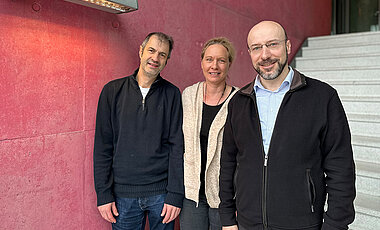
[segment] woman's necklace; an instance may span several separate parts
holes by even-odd
[[[208,83],[204,82],[204,90],[205,88],[204,93],[204,102],[206,103],[207,86],[207,84]],[[221,96],[218,101],[216,105],[219,105],[219,103],[223,97],[226,89],[226,85],[227,85],[225,81],[225,85],[222,93]]]

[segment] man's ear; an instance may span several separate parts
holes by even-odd
[[[290,40],[287,40],[286,43],[287,50],[288,56],[291,52],[291,44]]]
[[[140,44],[139,52],[139,56],[141,59],[143,52],[143,48]]]

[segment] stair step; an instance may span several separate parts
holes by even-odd
[[[373,216],[365,215],[359,212],[356,212],[355,214],[355,218],[354,222],[350,225],[349,226],[349,230],[378,230],[380,229],[379,224],[380,220],[379,217]]]
[[[380,66],[373,66],[351,67],[346,67],[342,68],[332,67],[325,67],[321,68],[321,66],[317,66],[311,65],[313,66],[303,67],[301,70],[297,65],[296,69],[307,76],[318,79],[322,80],[327,79],[333,79],[356,80],[361,80],[364,76],[366,80],[367,79],[379,80],[380,72]]]
[[[361,146],[369,147],[378,148],[380,149],[380,137],[372,136],[356,135],[352,135],[352,142],[354,145]]]
[[[355,133],[356,135],[361,134],[363,135],[368,134],[374,135],[379,134],[375,136],[380,136],[380,115],[376,114],[362,114],[356,113],[358,114],[352,113],[348,113],[347,116],[350,125],[351,133]]]
[[[307,39],[307,46],[310,47],[338,46],[344,44],[361,44],[372,43],[376,41],[380,41],[380,32],[363,32],[361,33],[353,33],[329,36],[325,36],[313,37]]]
[[[361,113],[378,114],[380,110],[380,96],[356,96],[340,95],[340,98],[345,109],[346,113]]]
[[[355,201],[356,217],[355,222],[348,227],[353,230],[376,230],[380,229],[380,32],[366,32],[360,33],[316,37],[307,39],[304,44],[301,50],[302,57],[297,56],[293,61],[296,69],[307,76],[318,79],[326,82],[336,89],[344,106],[350,126],[352,137],[352,144],[356,166],[356,181],[357,197]]]
[[[357,192],[370,195],[379,197],[380,199],[380,164],[373,163],[369,162],[357,161],[355,162],[356,166],[356,184]]]
[[[380,229],[380,197],[373,196],[365,194],[359,193],[358,192],[356,198],[354,202],[355,207],[356,215],[355,221],[349,226],[350,229],[355,230],[376,230]]]
[[[361,43],[357,44],[345,44],[337,46],[316,47],[302,47],[302,57],[317,57],[315,56],[321,57],[328,56],[335,57],[339,57],[342,55],[363,54],[373,54],[380,53],[380,43],[366,44]]]
[[[372,196],[367,194],[359,193],[358,192],[354,202],[355,208],[363,214],[369,215],[378,216],[380,217],[380,197],[376,196]]]
[[[350,114],[347,114],[348,119],[352,121],[362,122],[379,123],[380,123],[380,115],[378,114],[364,114],[356,113],[358,114],[352,113],[348,113]]]
[[[351,95],[364,95],[362,96],[369,95],[373,96],[377,95],[380,96],[380,78],[378,79],[363,79],[363,81],[353,80],[340,80],[342,79],[332,80],[326,79],[326,82],[336,89],[340,95]]]
[[[344,101],[357,102],[370,102],[379,103],[380,101],[380,96],[356,96],[346,95],[342,95],[344,96],[340,96]]]
[[[360,173],[356,173],[359,175],[376,179],[380,179],[380,164],[373,163],[371,162],[370,162],[359,161],[355,162],[357,168],[359,172]],[[378,186],[379,191],[380,193],[380,180]],[[380,195],[379,196],[380,198]],[[380,207],[379,208],[380,210]]]
[[[380,164],[380,137],[372,136],[358,135],[354,134],[356,135],[352,135],[352,144],[354,156],[356,161],[360,161],[371,162],[375,163]]]
[[[359,143],[357,144],[353,142],[352,145],[355,161],[366,161],[375,163],[380,164],[380,148],[379,148],[368,146],[363,143]]]
[[[349,124],[351,133],[353,133],[357,135],[367,135],[380,136],[380,123],[361,122],[353,121],[349,121]]]
[[[364,85],[368,87],[368,85],[380,85],[380,79],[327,79],[323,80],[325,81],[332,85],[353,85],[357,86]]]
[[[351,133],[355,133],[357,135],[363,132],[363,133],[368,134],[373,134],[377,133],[380,134],[380,115],[378,114],[371,114],[349,113],[347,114],[346,114],[350,125]],[[376,136],[380,136],[380,135],[376,135]]]
[[[295,61],[298,69],[302,69],[311,66],[315,66],[322,69],[326,68],[345,67],[369,66],[380,66],[380,54],[357,54],[355,55],[350,55],[340,56],[339,58],[335,57],[296,57]]]

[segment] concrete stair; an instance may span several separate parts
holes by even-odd
[[[380,168],[378,163],[371,163],[357,160],[356,163],[356,187],[357,191],[359,194],[363,194],[370,195],[376,197],[380,200]],[[377,212],[378,211],[380,211],[380,206],[379,204]]]
[[[350,229],[353,230],[371,230],[380,229],[380,199],[379,197],[375,197],[360,193],[358,193],[354,203],[355,203],[356,215],[356,219],[353,224],[350,225]],[[356,221],[359,220],[361,221]]]
[[[372,43],[368,43],[363,45],[362,43],[357,45],[358,46],[352,46],[352,44],[344,45],[346,44],[341,44],[340,46],[336,47],[337,46],[332,46],[322,47],[318,49],[314,49],[309,47],[305,47],[302,51],[303,56],[312,57],[316,57],[325,56],[327,52],[328,53],[334,53],[342,55],[350,55],[359,53],[364,51],[365,52],[369,54],[379,54],[380,52],[380,41],[375,42],[373,40]]]
[[[353,230],[376,230],[380,229],[380,32],[368,32],[364,33],[359,33],[308,38],[294,60],[292,64],[295,68],[306,75],[328,83],[337,90],[346,112],[350,127],[352,136],[352,143],[356,167],[356,182],[357,196],[355,200],[356,217],[354,222],[349,227]]]
[[[360,66],[365,65],[374,66],[379,63],[380,58],[380,54],[351,54],[349,55],[345,55],[338,58],[337,57],[337,56],[309,57],[298,57],[296,62],[298,67],[302,69],[303,68],[314,65],[317,66],[324,66],[328,68],[336,68],[334,67],[342,68],[351,67],[354,65],[358,65]],[[334,54],[339,56],[339,53]]]
[[[380,67],[378,66],[360,66],[340,68],[336,67],[330,68],[325,67],[325,69],[316,68],[313,66],[309,66],[311,67],[305,67],[303,68],[304,72],[309,74],[312,76],[319,76],[320,79],[337,80],[355,80],[357,81],[361,79],[361,78],[378,80],[379,76]],[[360,73],[360,76],[358,76],[358,73]],[[297,61],[297,57],[295,60]]]
[[[356,161],[371,162],[375,163],[379,165],[380,163],[380,137],[368,136],[356,135],[352,135],[352,143],[354,155]]]
[[[380,115],[365,113],[360,113],[354,114],[356,113],[351,113],[347,115],[347,116],[350,122],[350,128],[351,132],[357,135],[367,135],[380,136]]]

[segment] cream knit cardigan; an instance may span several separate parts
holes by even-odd
[[[201,162],[200,132],[202,120],[203,96],[203,82],[200,82],[188,87],[184,90],[182,95],[183,107],[183,129],[185,142],[184,165],[184,172],[185,198],[195,201],[198,206],[199,198]],[[220,159],[224,127],[227,115],[228,104],[233,95],[239,90],[235,87],[234,91],[226,100],[217,114],[211,125],[209,132],[207,151],[207,159],[205,173],[205,192],[208,203],[211,208],[217,208],[220,202],[219,195],[219,181]]]

